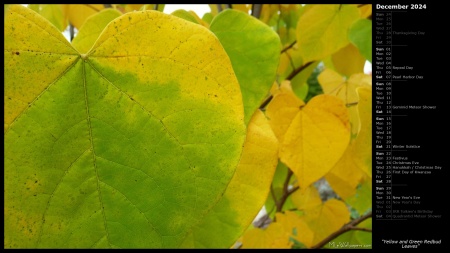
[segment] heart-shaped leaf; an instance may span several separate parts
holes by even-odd
[[[282,162],[286,164],[295,174],[299,182],[300,188],[305,188],[326,174],[340,158],[344,152],[350,140],[350,128],[348,112],[344,104],[340,99],[330,95],[318,95],[312,98],[306,105],[292,93],[292,91],[285,90],[275,95],[267,108],[267,113],[272,128],[280,143],[280,149],[279,156]]]
[[[217,38],[208,29],[157,11],[141,11],[125,14],[109,23],[88,53],[80,55],[55,27],[37,13],[19,5],[8,7],[5,19],[5,62],[5,184],[4,188],[5,210],[5,248],[140,248],[177,247],[187,235],[212,209],[221,198],[235,171],[241,156],[245,135],[243,106],[238,83],[227,55]]]

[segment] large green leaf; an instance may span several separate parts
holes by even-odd
[[[216,16],[211,22],[210,29],[219,39],[231,60],[235,73],[240,85],[243,99],[246,125],[248,123],[255,110],[259,107],[268,93],[275,79],[280,55],[281,45],[279,37],[271,28],[257,19],[241,11],[227,9]]]
[[[13,5],[6,12],[4,34],[5,112],[4,191],[5,207],[4,248],[138,248],[177,247],[187,235],[212,209],[220,200],[234,174],[242,153],[245,134],[243,106],[238,83],[228,57],[217,38],[207,29],[173,16],[156,11],[139,11],[125,14],[109,23],[88,53],[80,55],[50,23],[33,11],[19,5]]]

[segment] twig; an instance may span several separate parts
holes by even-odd
[[[293,70],[289,76],[284,79],[287,80],[291,80],[298,74],[303,70],[309,66],[313,63],[315,62],[311,61],[302,66],[298,68]],[[264,110],[264,109],[273,98],[272,94],[263,101],[259,108],[260,110]]]
[[[363,229],[360,228],[356,229],[355,225],[356,226],[363,221],[367,219],[372,217],[372,212],[370,212],[348,223],[342,227],[337,231],[331,234],[320,242],[310,248],[313,249],[319,249],[340,235],[351,230],[363,230]],[[368,229],[364,229],[367,233],[372,231]]]
[[[281,53],[281,54],[285,52],[291,48],[295,45],[297,41],[295,39],[292,43],[283,49],[282,49],[280,53]]]
[[[288,169],[288,173],[283,186],[283,194],[279,200],[277,201],[275,201],[276,208],[276,212],[281,212],[284,205],[288,197],[294,192],[300,188],[298,186],[293,188],[294,189],[288,190],[288,189],[290,178],[292,177],[293,173],[290,169]]]
[[[372,232],[372,229],[368,228],[355,227],[351,227],[350,230],[355,230],[367,232]]]
[[[70,24],[69,22],[69,30],[70,36],[70,40],[71,42],[74,38],[74,27],[71,22]]]
[[[296,69],[292,72],[291,73],[287,78],[286,76],[286,80],[292,80],[296,75],[309,66],[314,62],[312,61],[311,61]]]

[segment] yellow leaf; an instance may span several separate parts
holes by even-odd
[[[323,203],[320,197],[318,190],[312,185],[304,190],[300,189],[293,193],[291,197],[294,203],[298,209],[303,211],[304,215],[298,217],[307,224],[308,228],[312,231],[313,237],[309,243],[307,240],[299,240],[308,247],[316,244],[332,233],[337,230],[350,220],[350,214],[345,204],[341,201],[335,199],[331,199]]]
[[[282,225],[284,229],[284,234],[286,234],[290,237],[302,243],[307,247],[311,247],[313,242],[314,232],[310,229],[308,225],[299,215],[294,212],[290,211],[286,211],[285,213],[276,213],[276,222]]]
[[[333,189],[340,197],[344,199],[353,195],[356,193],[356,189],[363,175],[363,171],[359,168],[355,161],[355,146],[353,141],[347,148],[344,154],[335,166],[329,171],[325,177],[328,182]]]
[[[372,87],[370,86],[358,87],[357,89],[359,96],[358,110],[361,122],[361,129],[355,141],[354,148],[355,161],[356,165],[360,168],[371,178],[372,176]]]
[[[371,176],[371,170],[372,156],[371,149],[372,145],[371,136],[372,132],[371,105],[372,101],[371,100],[371,86],[364,86],[362,87],[358,87],[356,90],[359,95],[359,99],[358,106],[354,108],[359,110],[357,112],[361,122],[361,129],[356,138],[352,140],[351,144],[347,148],[344,154],[338,162],[326,176],[326,179],[337,194],[344,199],[354,195],[356,192],[356,188],[360,182],[364,172],[369,176]]]
[[[4,65],[9,66],[20,65],[34,70],[24,76],[23,69],[17,68],[9,68],[9,74],[5,76],[5,83],[12,84],[5,87],[4,93],[5,101],[9,101],[4,106],[4,132],[8,129],[10,124],[23,112],[36,97],[45,90],[47,85],[56,79],[71,65],[77,60],[77,53],[70,44],[58,30],[54,29],[43,30],[39,36],[32,34],[25,29],[14,29],[10,31],[5,29],[4,45],[5,43],[5,49]],[[14,15],[11,21],[13,23],[29,26],[49,27],[49,23],[36,12],[26,12],[21,15]],[[48,52],[48,44],[52,45],[52,54],[47,54],[38,61],[33,58],[32,52]],[[24,52],[17,50],[19,48],[27,48],[30,52]],[[13,55],[21,57],[9,57]],[[14,38],[21,38],[15,41]],[[14,8],[10,7],[8,11]]]
[[[322,204],[322,199],[321,201],[320,195],[315,186],[311,185],[310,186],[304,189],[300,189],[292,193],[291,197],[292,201],[297,208],[298,210],[302,210],[306,213],[310,210]]]
[[[359,87],[365,87],[363,86],[370,87],[372,84],[372,77],[373,76],[362,73],[358,73],[351,75],[347,82],[354,86]]]
[[[217,4],[208,4],[211,10],[211,14],[214,16],[218,14],[218,9]]]
[[[346,82],[345,78],[338,73],[334,71],[329,69],[325,69],[318,75],[318,80],[325,94],[333,95],[339,97],[346,105],[355,104],[358,100],[358,96],[356,92],[356,82]]]
[[[201,19],[194,11],[190,10],[191,11],[188,11],[197,21],[199,24],[204,26],[208,28],[209,28],[209,24]]]
[[[370,16],[371,14],[372,16],[372,4],[364,4],[363,6],[359,7],[360,12],[361,16],[361,18],[366,18]]]
[[[365,59],[360,53],[359,50],[352,44],[350,43],[332,55],[332,60],[335,70],[342,74],[346,76],[350,76],[353,74],[359,73],[364,71]]]
[[[308,225],[310,229],[314,232],[314,236],[312,244],[314,245],[321,241],[332,233],[338,230],[345,224],[350,221],[350,213],[347,207],[343,202],[336,199],[331,199],[320,205],[308,210],[308,213],[303,216],[302,217]]]
[[[195,227],[180,247],[204,247],[215,248],[230,247],[227,243],[232,244],[237,236],[245,231],[264,204],[267,197],[278,160],[277,158],[278,142],[270,127],[266,118],[260,110],[256,110],[251,119],[248,126],[246,139],[241,159],[233,177],[230,182],[222,198],[206,216],[202,218],[202,222]],[[255,178],[255,173],[260,176]]]
[[[359,99],[356,89],[358,87],[367,86],[371,86],[371,76],[361,73],[354,74],[347,80],[336,72],[330,69],[326,69],[318,76],[318,80],[325,94],[329,94],[334,95],[342,99],[346,105],[348,109],[351,123],[352,135],[357,135],[360,130],[360,122],[358,110],[355,106],[358,103]]]
[[[281,144],[285,134],[292,121],[299,110],[299,107],[304,106],[304,102],[295,96],[292,92],[287,90],[283,91],[282,92],[281,88],[279,93],[274,95],[273,98],[267,107],[266,114],[269,119],[269,123],[273,131],[278,139]]]
[[[64,10],[65,16],[69,18],[68,19],[71,24],[79,30],[86,20],[86,19],[92,15],[97,13],[103,9],[104,9],[104,5],[102,4],[69,4],[67,5],[62,5],[64,6]]]
[[[316,4],[318,5],[312,5],[309,10],[303,13],[298,20],[297,29],[297,42],[300,50],[303,56],[303,60],[307,62],[315,60],[319,60],[335,52],[346,45],[349,42],[348,37],[348,28],[361,16],[356,6],[348,5]]]
[[[279,249],[291,249],[293,242],[289,240],[289,234],[285,230],[282,224],[275,222],[269,225],[265,230],[256,228],[249,230],[243,235],[242,242],[242,249],[264,249],[268,248]]]
[[[272,16],[278,12],[278,5],[276,4],[263,4],[262,7],[259,20],[260,19],[263,22],[267,24],[270,20]]]
[[[269,117],[272,122],[270,125],[275,127],[274,131],[276,135],[281,137],[281,146],[279,154],[281,161],[287,165],[294,173],[299,181],[300,187],[305,188],[326,174],[340,158],[344,152],[350,140],[350,128],[348,112],[345,106],[341,100],[333,96],[327,95],[319,95],[312,98],[307,105],[300,108],[298,102],[296,108],[294,103],[287,104],[288,98],[292,99],[293,95],[285,94],[279,94],[272,100],[274,108],[268,108],[268,112],[274,110],[275,117]]]

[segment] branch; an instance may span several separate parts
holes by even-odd
[[[286,47],[280,52],[281,54],[285,52],[291,48],[295,45],[297,41],[295,39],[291,44]]]
[[[70,24],[69,22],[69,30],[70,36],[70,40],[71,42],[74,38],[74,27],[71,22]]]
[[[372,229],[368,228],[355,227],[351,227],[350,230],[354,230],[368,232],[372,232]]]
[[[313,249],[319,249],[326,245],[329,242],[336,238],[340,235],[351,230],[359,230],[369,232],[371,232],[371,229],[358,228],[354,227],[356,226],[363,221],[367,219],[372,217],[372,212],[370,212],[348,223],[335,232],[331,234],[320,242],[310,248]]]
[[[251,15],[258,19],[260,18],[260,16],[262,8],[262,4],[252,4],[252,6]]]
[[[271,95],[267,97],[260,106],[259,108],[260,110],[264,110],[264,109],[272,99],[273,97],[273,95]]]
[[[313,63],[315,62],[313,61],[311,61],[300,67],[294,70],[289,76],[284,79],[286,80],[291,80],[298,74]],[[259,108],[260,110],[264,110],[264,109],[273,98],[273,96],[271,95],[267,97],[260,106]]]
[[[290,178],[292,177],[293,173],[290,169],[288,169],[288,173],[283,186],[283,194],[279,200],[277,201],[275,201],[276,208],[276,212],[281,212],[284,204],[289,196],[294,192],[300,188],[298,186],[293,188],[294,189],[288,190],[288,189]]]
[[[291,73],[287,78],[286,76],[286,80],[291,80],[298,74],[303,70],[309,66],[313,63],[315,62],[311,61],[296,69],[292,72]]]

